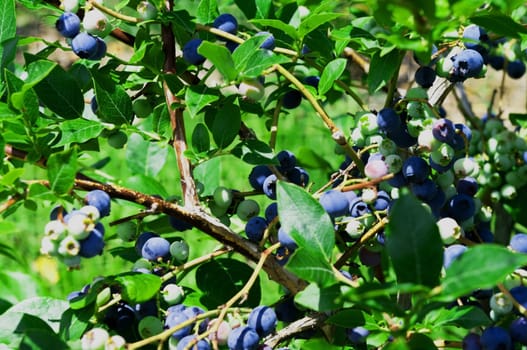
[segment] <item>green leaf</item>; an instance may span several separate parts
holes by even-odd
[[[337,58],[327,64],[322,73],[318,87],[318,94],[323,95],[328,91],[329,91],[335,82],[342,74],[346,68],[347,60],[343,58]]]
[[[513,37],[520,38],[520,33],[527,34],[527,28],[515,21],[510,17],[506,15],[495,12],[493,13],[489,13],[479,14],[469,18],[473,23],[483,27],[488,31],[494,32],[496,34],[505,36],[509,37]]]
[[[223,149],[230,145],[234,140],[238,134],[241,124],[241,114],[238,106],[232,103],[226,103],[216,109],[208,109],[205,116],[205,122],[212,134],[214,141],[218,147],[218,148]]]
[[[271,9],[273,4],[272,0],[255,0],[256,6],[256,11],[255,18],[265,18],[269,17]]]
[[[334,13],[315,13],[308,16],[302,20],[298,29],[298,37],[302,38],[323,24],[342,16],[342,14]]]
[[[21,350],[46,350],[50,349],[59,350],[67,350],[71,348],[54,333],[47,330],[41,329],[28,329],[25,333],[19,348]]]
[[[431,287],[438,285],[443,259],[443,244],[434,218],[418,199],[408,194],[402,196],[396,200],[390,212],[386,233],[386,247],[393,264],[398,281],[404,283],[413,283]],[[412,213],[412,221],[408,217],[408,213]]]
[[[316,283],[322,287],[326,287],[336,282],[331,261],[331,255],[335,242],[333,225],[330,218],[320,204],[308,193],[303,188],[287,182],[278,181],[277,188],[278,211],[280,215],[282,228],[295,240],[299,247],[289,261],[287,267],[300,277],[308,281]]]
[[[266,164],[274,164],[274,153],[267,143],[257,140],[251,140],[244,140],[239,143],[232,149],[231,153],[235,156],[241,159],[245,162],[249,164],[257,165]]]
[[[224,258],[220,258],[200,265],[196,271],[196,284],[202,294],[200,302],[209,309],[214,309],[228,301],[234,295],[244,287],[253,271],[248,265],[237,260]],[[250,290],[246,299],[240,306],[245,307],[254,307],[260,304],[261,294],[260,283],[258,278]]]
[[[337,284],[328,287],[322,288],[317,285],[312,283],[307,288],[300,292],[295,297],[295,302],[304,307],[321,312],[333,310],[340,308],[343,306],[344,299],[341,297],[351,288],[348,286]]]
[[[203,123],[198,123],[195,127],[192,134],[192,147],[196,153],[207,152],[210,148],[210,140],[209,131]]]
[[[81,116],[85,108],[84,97],[76,79],[59,66],[56,66],[45,78],[33,87],[38,96],[44,105],[61,117],[65,119],[73,119]]]
[[[22,260],[16,251],[10,246],[2,242],[0,242],[0,255],[4,256],[14,261],[19,264],[23,264]]]
[[[219,186],[221,166],[221,157],[214,157],[200,164],[193,169],[193,175],[196,181],[198,181],[205,187],[201,195],[204,196],[212,195],[215,189]]]
[[[277,29],[283,32],[288,36],[293,39],[297,40],[300,38],[296,28],[281,21],[276,19],[254,19],[249,22],[259,25],[264,26],[266,26]]]
[[[261,50],[260,48],[261,44],[268,38],[264,35],[255,35],[244,42],[237,47],[232,54],[232,58],[235,64],[235,68],[239,71],[244,70],[247,66],[250,57],[256,52]]]
[[[431,350],[437,350],[436,346],[431,338],[423,334],[417,333],[413,333],[415,334],[412,334],[408,342],[409,349],[414,350],[420,350],[424,349]]]
[[[90,325],[89,321],[94,312],[94,309],[79,310],[67,309],[62,315],[60,323],[60,327],[59,334],[63,340],[80,339],[84,333]]]
[[[196,19],[198,23],[212,23],[219,13],[216,0],[201,0],[198,6],[197,12]]]
[[[11,109],[7,103],[1,102],[0,103],[0,121],[11,121],[20,118],[20,115]]]
[[[192,118],[193,118],[200,112],[202,108],[211,104],[219,99],[219,94],[218,96],[217,91],[210,88],[205,85],[194,85],[186,89],[185,96],[185,102],[189,112]]]
[[[0,286],[3,293],[2,298],[13,304],[15,304],[24,300],[37,296],[37,291],[38,287],[34,279],[30,276],[21,272],[9,271],[0,271]]]
[[[27,67],[27,71],[28,75],[25,81],[24,88],[30,88],[34,86],[43,80],[56,68],[58,64],[52,61],[40,59],[30,63]]]
[[[120,287],[122,300],[130,304],[142,303],[151,299],[158,293],[162,283],[162,281],[160,277],[156,275],[131,272],[127,272],[113,278],[113,281],[117,283]]]
[[[64,194],[70,191],[73,187],[77,169],[77,151],[75,147],[61,152],[53,153],[49,158],[47,164],[47,172],[50,185],[50,189],[58,194]]]
[[[451,325],[468,329],[479,327],[484,327],[490,325],[492,322],[487,313],[480,308],[481,307],[467,305],[465,306],[457,306],[450,308],[438,307],[427,314],[423,322],[425,325],[429,325],[431,327],[438,328]]]
[[[291,61],[291,59],[285,56],[276,54],[272,51],[268,50],[258,50],[252,54],[247,61],[247,66],[241,73],[244,77],[251,78],[256,78],[261,75],[263,71],[271,67],[276,64],[281,64],[286,63]]]
[[[230,51],[222,45],[215,44],[204,40],[198,48],[198,53],[210,60],[213,64],[216,69],[221,73],[228,82],[236,80],[238,73],[235,67]]]
[[[135,133],[129,136],[126,151],[126,157],[128,168],[135,173],[153,177],[157,176],[165,164],[168,153],[168,145],[157,142],[152,142],[148,140],[144,140],[141,135]]]
[[[519,126],[523,128],[527,128],[527,114],[514,113],[510,113],[509,115],[509,119],[512,124],[516,126]]]
[[[62,315],[69,305],[67,301],[48,297],[36,297],[27,299],[11,307],[7,312],[14,312],[28,314],[39,318],[46,322],[54,332],[58,333],[60,326],[60,320]]]
[[[107,78],[101,77],[96,73],[92,73],[96,99],[98,106],[98,117],[103,121],[118,125],[130,123],[133,117],[133,111],[131,99],[124,88],[118,84]]]
[[[7,187],[11,186],[23,175],[25,171],[24,168],[12,168],[4,174],[0,176],[0,185],[6,186]]]
[[[234,1],[237,6],[244,14],[248,19],[254,18],[256,13],[256,8],[255,1],[239,0],[234,0]]]
[[[527,254],[515,253],[503,246],[492,244],[480,244],[469,248],[457,259],[450,265],[441,284],[441,293],[434,298],[443,301],[449,301],[470,293],[472,291],[478,289],[490,288],[503,281],[507,275],[511,273],[516,269],[527,264]]]
[[[382,57],[380,52],[376,52],[372,57],[370,64],[370,68],[369,73],[367,78],[368,86],[368,90],[370,94],[374,93],[387,84],[397,70],[399,63],[400,58],[399,51],[393,50],[387,54]]]
[[[139,175],[134,175],[124,180],[124,184],[128,187],[137,191],[144,193],[155,194],[161,196],[165,198],[169,195],[166,189],[162,184],[152,177],[144,175],[138,174]]]
[[[60,146],[67,145],[74,143],[83,143],[91,139],[98,137],[104,128],[104,127],[101,123],[96,121],[79,118],[80,119],[69,120],[62,122],[59,126],[62,133],[62,136],[59,142],[56,146]]]
[[[15,0],[5,0],[0,2],[0,12],[2,15],[0,18],[0,69],[0,81],[4,81],[4,76],[3,72],[4,70],[5,64],[2,59],[4,56],[4,44],[7,40],[15,37],[16,33],[16,21]]]
[[[5,345],[9,349],[19,349],[24,333],[25,332],[34,329],[40,329],[52,333],[53,331],[48,324],[38,317],[20,312],[16,312],[8,310],[0,316],[0,334],[0,344]]]

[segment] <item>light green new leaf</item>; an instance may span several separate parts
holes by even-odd
[[[238,73],[235,67],[231,54],[228,49],[221,45],[215,44],[204,40],[198,48],[198,53],[210,60],[213,64],[216,69],[224,76],[227,81],[233,81],[237,78]]]
[[[82,143],[94,138],[98,137],[104,128],[104,126],[99,122],[90,120],[82,119],[74,119],[72,120],[68,120],[60,124],[60,129],[62,132],[62,136],[57,146],[68,145],[74,143]]]
[[[347,60],[343,58],[337,58],[327,64],[322,73],[318,87],[318,94],[323,95],[328,91],[329,91],[337,79],[341,76],[344,71],[346,67]]]
[[[144,140],[142,136],[138,134],[131,134],[128,140],[126,151],[126,158],[128,167],[136,174],[140,174],[155,177],[160,172],[164,165],[168,154],[168,148],[166,144],[151,142]]]
[[[50,184],[50,189],[58,194],[64,194],[70,191],[73,187],[77,169],[77,151],[75,147],[61,152],[53,153],[49,158],[47,163],[48,177]]]

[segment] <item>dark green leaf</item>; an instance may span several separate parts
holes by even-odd
[[[0,12],[2,15],[0,18],[0,61],[4,56],[4,43],[9,39],[15,37],[16,33],[16,19],[15,4],[15,0],[5,0],[0,3]],[[5,64],[2,59],[0,66],[0,81],[4,81],[4,76],[3,72],[4,70]]]
[[[121,294],[123,301],[132,304],[143,303],[153,298],[159,291],[162,281],[159,276],[152,274],[148,274],[129,272],[117,276],[113,279],[120,287]]]
[[[415,334],[412,334],[407,344],[410,350],[421,350],[425,349],[430,350],[437,350],[437,348],[434,343],[432,339],[427,336],[423,334],[417,333],[413,333]]]
[[[40,329],[52,333],[54,332],[47,323],[40,318],[29,314],[7,310],[7,311],[0,316],[0,344],[6,345],[8,349],[19,349],[20,344],[24,334],[24,332],[34,329]]]
[[[238,134],[241,124],[241,114],[238,106],[232,103],[226,103],[219,108],[208,110],[205,116],[205,122],[212,134],[214,141],[218,147],[222,149],[228,147],[234,140]]]
[[[507,275],[511,273],[516,269],[527,264],[527,254],[515,253],[505,247],[494,244],[481,244],[469,248],[457,259],[452,263],[446,271],[446,275],[441,284],[441,293],[435,298],[444,301],[449,301],[470,293],[472,291],[478,289],[490,288],[503,281]]]
[[[344,300],[342,297],[351,287],[338,284],[333,285],[328,287],[322,288],[317,285],[312,283],[307,288],[300,292],[295,297],[295,302],[304,307],[321,312],[334,310],[342,307]]]
[[[219,13],[217,6],[217,1],[213,0],[201,0],[198,6],[198,9],[196,17],[197,22],[205,24],[208,23],[212,23]]]
[[[235,2],[237,6],[244,14],[248,19],[254,18],[256,13],[256,8],[255,1],[240,0],[236,0],[233,2]]]
[[[58,350],[67,350],[71,348],[63,341],[54,333],[46,330],[40,329],[30,329],[25,332],[19,349],[24,350],[47,350],[51,349]]]
[[[347,60],[343,58],[337,58],[327,64],[322,73],[318,87],[318,94],[323,95],[328,91],[329,91],[335,82],[342,74],[346,68]]]
[[[316,283],[322,287],[326,287],[336,282],[331,261],[331,255],[335,242],[333,225],[330,218],[320,204],[308,193],[301,187],[282,181],[278,181],[277,188],[278,211],[280,215],[282,228],[295,240],[299,247],[287,264],[288,268],[302,278]]]
[[[45,105],[56,114],[65,119],[72,119],[80,117],[83,113],[85,104],[82,92],[75,78],[58,65],[44,79],[34,86],[35,91],[42,102]]]
[[[439,307],[427,314],[423,323],[432,327],[436,327],[438,328],[450,325],[461,327],[467,329],[484,326],[488,326],[492,322],[487,314],[480,307],[474,306],[457,306],[450,308]]]
[[[396,200],[390,212],[389,220],[386,233],[386,246],[388,253],[391,258],[399,282],[420,284],[431,287],[438,285],[442,265],[443,253],[443,244],[434,218],[418,199],[411,195],[407,194]],[[412,221],[408,217],[408,213],[412,213]]]
[[[299,36],[296,28],[281,21],[276,19],[256,19],[249,21],[256,24],[258,25],[265,26],[266,26],[277,29],[283,32],[288,36],[295,40],[299,39]]]
[[[77,152],[75,147],[61,152],[53,153],[49,158],[47,164],[47,172],[51,190],[59,194],[64,194],[70,191],[73,186],[77,169]]]
[[[327,322],[341,327],[347,328],[351,328],[364,325],[366,322],[363,311],[352,309],[346,309],[337,312],[328,318]]]
[[[510,113],[509,115],[509,119],[513,125],[519,126],[523,128],[527,128],[527,114],[514,113]]]
[[[46,322],[53,331],[57,333],[59,330],[61,317],[65,310],[68,309],[68,302],[64,300],[50,298],[48,297],[35,297],[33,298],[27,299],[11,307],[7,312],[25,313],[39,318]]]
[[[57,146],[68,145],[74,143],[83,143],[91,139],[98,137],[104,128],[104,126],[99,122],[91,120],[84,119],[78,118],[80,119],[68,120],[64,122],[59,125],[60,129],[62,132],[62,136]]]
[[[213,309],[225,303],[244,287],[253,271],[249,265],[233,259],[221,258],[200,265],[196,272],[196,284],[203,294],[200,300],[201,303],[209,309]],[[260,283],[258,278],[251,289],[245,302],[239,306],[252,307],[259,305],[261,296]]]
[[[89,321],[92,315],[94,310],[89,309],[83,310],[78,310],[68,309],[62,314],[59,334],[62,339],[66,340],[80,339],[84,333],[90,325]]]
[[[227,81],[233,81],[237,78],[238,73],[235,67],[231,54],[229,50],[223,46],[206,41],[205,41],[198,47],[198,53],[199,53],[211,61],[216,69],[222,74]]]
[[[270,164],[274,163],[274,155],[273,151],[268,144],[258,140],[244,140],[239,143],[232,149],[231,153],[235,156],[241,159],[247,163],[255,165],[264,164]]]
[[[399,66],[400,55],[397,50],[394,50],[383,56],[382,57],[380,52],[376,52],[373,56],[370,63],[370,68],[369,73],[367,79],[368,85],[368,89],[370,94],[374,93],[387,84],[397,70],[398,64]]]
[[[334,13],[314,13],[302,20],[298,29],[298,37],[302,38],[323,24],[342,16],[342,14]]]
[[[479,14],[470,18],[473,23],[483,27],[488,31],[491,31],[497,34],[510,37],[515,37],[519,38],[521,34],[527,34],[527,28],[515,21],[510,17],[503,14],[497,13],[489,13]]]
[[[211,104],[219,99],[219,97],[216,91],[210,88],[205,85],[195,85],[186,89],[185,96],[185,102],[191,117],[195,117],[201,110],[204,107]]]
[[[139,174],[154,177],[160,172],[164,165],[168,154],[168,147],[166,144],[162,144],[158,142],[152,142],[148,140],[144,140],[142,136],[138,134],[133,134],[129,136],[126,151],[126,158],[128,167],[136,174]]]
[[[98,117],[103,121],[118,125],[131,123],[130,122],[133,116],[132,102],[130,97],[122,86],[105,77],[101,77],[95,74],[93,80],[96,99],[98,106]]]
[[[195,127],[192,134],[192,147],[196,153],[207,152],[210,148],[210,140],[209,131],[203,123],[198,123]]]

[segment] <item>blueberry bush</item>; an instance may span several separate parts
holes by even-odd
[[[523,349],[527,346],[527,115],[525,76],[527,57],[527,8],[521,0],[340,1],[196,0],[2,0],[0,4],[0,116],[2,164],[0,178],[0,254],[4,268],[0,273],[0,349],[385,349],[389,350],[468,349],[498,350]],[[14,271],[30,259],[43,276],[60,264],[62,294],[35,290],[34,273]],[[25,17],[41,29],[32,35],[20,30]],[[519,91],[512,106],[506,97]]]

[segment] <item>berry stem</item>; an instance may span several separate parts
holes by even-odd
[[[173,277],[177,273],[182,271],[186,271],[190,269],[195,266],[199,265],[205,262],[210,261],[219,256],[223,255],[227,253],[232,252],[232,248],[222,248],[210,253],[199,257],[182,265],[176,266],[173,267],[173,270],[167,273],[161,277],[162,281],[166,281]]]
[[[88,4],[109,15],[116,18],[126,22],[133,23],[139,23],[140,21],[138,18],[130,16],[125,15],[121,13],[111,9],[93,0],[88,0]]]

